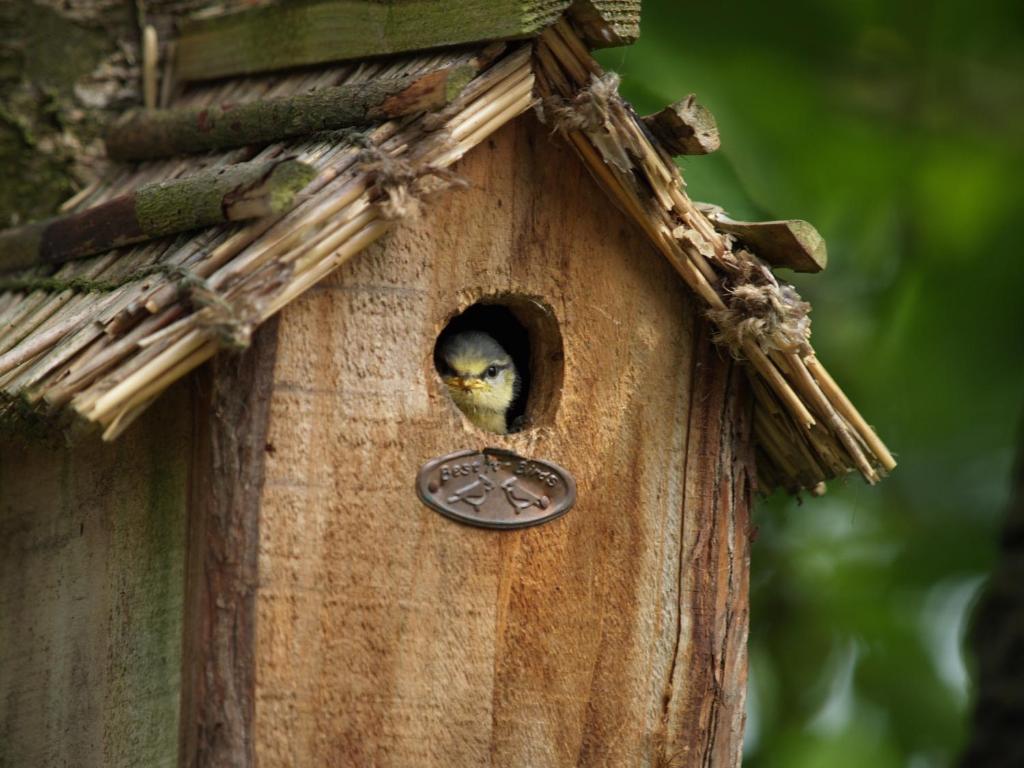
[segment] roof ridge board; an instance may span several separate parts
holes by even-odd
[[[435,0],[297,0],[193,20],[185,25],[176,43],[175,77],[183,81],[199,81],[251,74],[336,61],[355,60],[476,43],[534,37],[568,12],[580,18],[589,43],[596,45],[622,45],[635,41],[639,31],[640,0],[446,0],[442,3]]]
[[[574,0],[569,11],[583,38],[593,47],[611,47],[629,45],[639,38],[642,0]]]

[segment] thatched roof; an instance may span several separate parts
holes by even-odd
[[[260,146],[120,166],[102,185],[79,196],[69,210],[86,210],[152,183],[244,161],[292,157],[312,167],[314,175],[288,212],[243,223],[229,223],[65,263],[0,275],[0,418],[94,423],[112,440],[170,385],[224,347],[245,347],[254,328],[395,226],[426,195],[440,194],[452,181],[444,171],[486,137],[533,106],[560,131],[622,211],[672,264],[705,305],[719,329],[718,340],[749,364],[757,402],[755,424],[762,484],[812,490],[824,480],[856,469],[872,483],[894,465],[891,456],[816,359],[810,344],[806,307],[751,249],[755,237],[740,238],[726,216],[691,202],[670,152],[671,142],[651,120],[644,124],[617,95],[615,78],[605,74],[590,56],[581,28],[595,19],[580,13],[546,28],[534,39],[337,64],[320,64],[311,69],[191,84],[170,106],[200,108],[227,102],[246,103],[353,83],[416,75],[456,66],[471,66],[478,73],[444,109]]]

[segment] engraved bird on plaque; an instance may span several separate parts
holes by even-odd
[[[456,503],[460,501],[468,503],[478,510],[484,502],[489,494],[496,486],[490,479],[481,474],[475,481],[455,490],[454,494],[448,497],[447,503]],[[480,488],[479,495],[468,495]]]
[[[511,477],[504,481],[501,485],[509,502],[516,508],[517,512],[524,510],[532,506],[536,506],[543,510],[549,505],[549,500],[547,496],[538,496],[517,484],[518,477]]]

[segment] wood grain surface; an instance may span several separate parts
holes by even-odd
[[[272,319],[258,330],[249,349],[240,354],[220,353],[196,375],[196,401],[189,504],[188,559],[185,597],[184,648],[182,672],[181,764],[187,766],[249,766],[253,764],[255,601],[258,578],[259,501],[262,491],[270,390],[277,345],[277,319]]]
[[[527,116],[502,130],[457,167],[472,189],[447,195],[418,222],[403,222],[392,238],[360,256],[282,313],[271,403],[261,515],[255,651],[255,757],[260,766],[728,766],[736,765],[742,740],[750,505],[748,397],[741,372],[712,347],[692,299],[667,263],[630,228],[559,139]],[[504,438],[476,430],[451,403],[432,365],[433,341],[451,316],[476,301],[502,292],[535,297],[552,309],[562,332],[565,357],[560,402],[545,422]],[[470,528],[441,517],[418,502],[413,487],[416,470],[429,457],[492,444],[556,462],[576,475],[579,503],[564,518],[536,528],[507,532]]]
[[[177,732],[179,709],[188,460],[191,426],[188,385],[177,385],[117,442],[101,444],[98,435],[68,448],[0,438],[0,766],[15,768],[174,766],[178,764]]]

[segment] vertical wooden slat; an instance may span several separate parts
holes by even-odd
[[[198,381],[194,451],[192,463],[181,726],[182,766],[253,766],[255,599],[258,576],[259,505],[262,487],[270,388],[277,345],[277,323],[274,319],[259,329],[250,348],[240,355],[220,354],[202,371]]]
[[[690,408],[691,427],[686,450],[685,485],[679,591],[679,618],[672,674],[665,692],[662,727],[663,753],[669,766],[738,766],[742,750],[747,670],[747,635],[749,620],[749,584],[751,483],[755,475],[751,440],[751,402],[744,370],[711,342],[707,323],[697,326],[693,341],[692,390]]]

